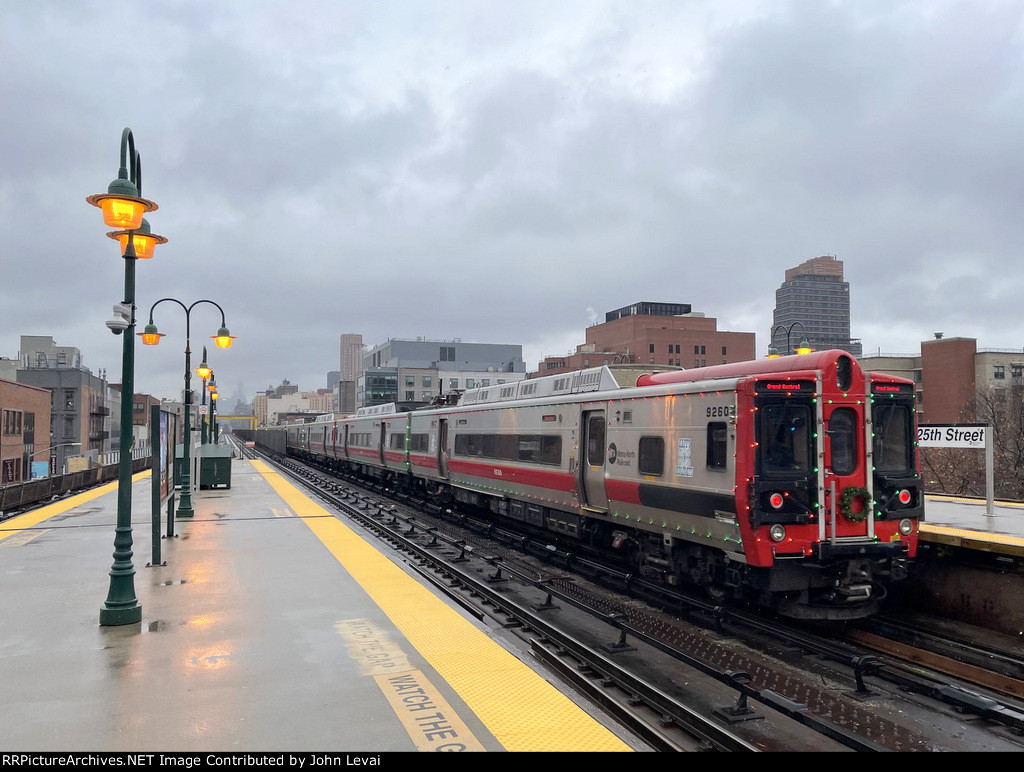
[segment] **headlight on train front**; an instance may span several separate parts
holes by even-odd
[[[898,527],[900,534],[904,536],[907,536],[911,534],[913,530],[913,520],[905,518],[900,521]]]
[[[772,540],[776,542],[782,542],[786,537],[786,529],[781,524],[774,524],[769,531],[769,535]]]

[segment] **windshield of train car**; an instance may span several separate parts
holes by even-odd
[[[876,470],[881,473],[912,473],[913,455],[913,419],[912,404],[887,400],[875,404],[872,411],[874,464]]]
[[[760,472],[765,475],[780,477],[807,476],[813,471],[812,425],[813,421],[811,406],[803,404],[782,403],[778,404],[763,404],[758,411],[759,446]]]

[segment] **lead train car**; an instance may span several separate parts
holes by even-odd
[[[289,453],[390,482],[419,488],[442,501],[453,499],[620,556],[645,578],[669,584],[696,583],[715,596],[751,600],[788,616],[809,619],[853,619],[873,614],[891,583],[905,577],[908,560],[915,557],[923,500],[917,451],[913,382],[863,370],[847,352],[829,351],[766,360],[638,375],[636,369],[604,367],[466,391],[458,405],[402,412],[389,405],[359,410],[358,414],[287,427]]]

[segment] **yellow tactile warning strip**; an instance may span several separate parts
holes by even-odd
[[[99,497],[117,488],[119,482],[115,481],[84,492],[20,515],[11,518],[0,525],[0,541],[33,527],[47,519]],[[151,472],[147,470],[133,475],[133,482],[149,476]]]
[[[409,641],[453,689],[509,752],[591,752],[630,751],[628,746],[559,691],[412,578],[343,523],[332,517],[323,517],[327,512],[260,461],[252,464],[267,480],[275,490],[328,548]]]
[[[920,527],[921,537],[931,542],[969,548],[975,550],[1018,556],[1024,554],[1024,538],[1004,534],[961,529],[924,523]]]

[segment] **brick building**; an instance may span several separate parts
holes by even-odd
[[[588,327],[585,332],[586,343],[578,345],[575,353],[562,356],[549,356],[540,362],[537,375],[548,375],[608,364],[626,363],[664,365],[689,368],[745,361],[755,359],[755,333],[718,331],[717,319],[693,312],[690,304],[640,302],[606,313],[606,322]]]
[[[49,390],[19,383],[5,379],[0,379],[0,416],[2,420],[0,427],[0,485],[31,479],[32,462],[50,462],[50,426],[51,394]]]
[[[1024,386],[1024,349],[978,349],[976,338],[946,337],[937,332],[935,339],[921,342],[920,354],[879,354],[860,358],[859,362],[865,370],[878,371],[911,379],[917,384],[917,392],[919,419],[921,423],[953,423],[964,420],[972,414],[979,390],[990,388],[998,391]]]

